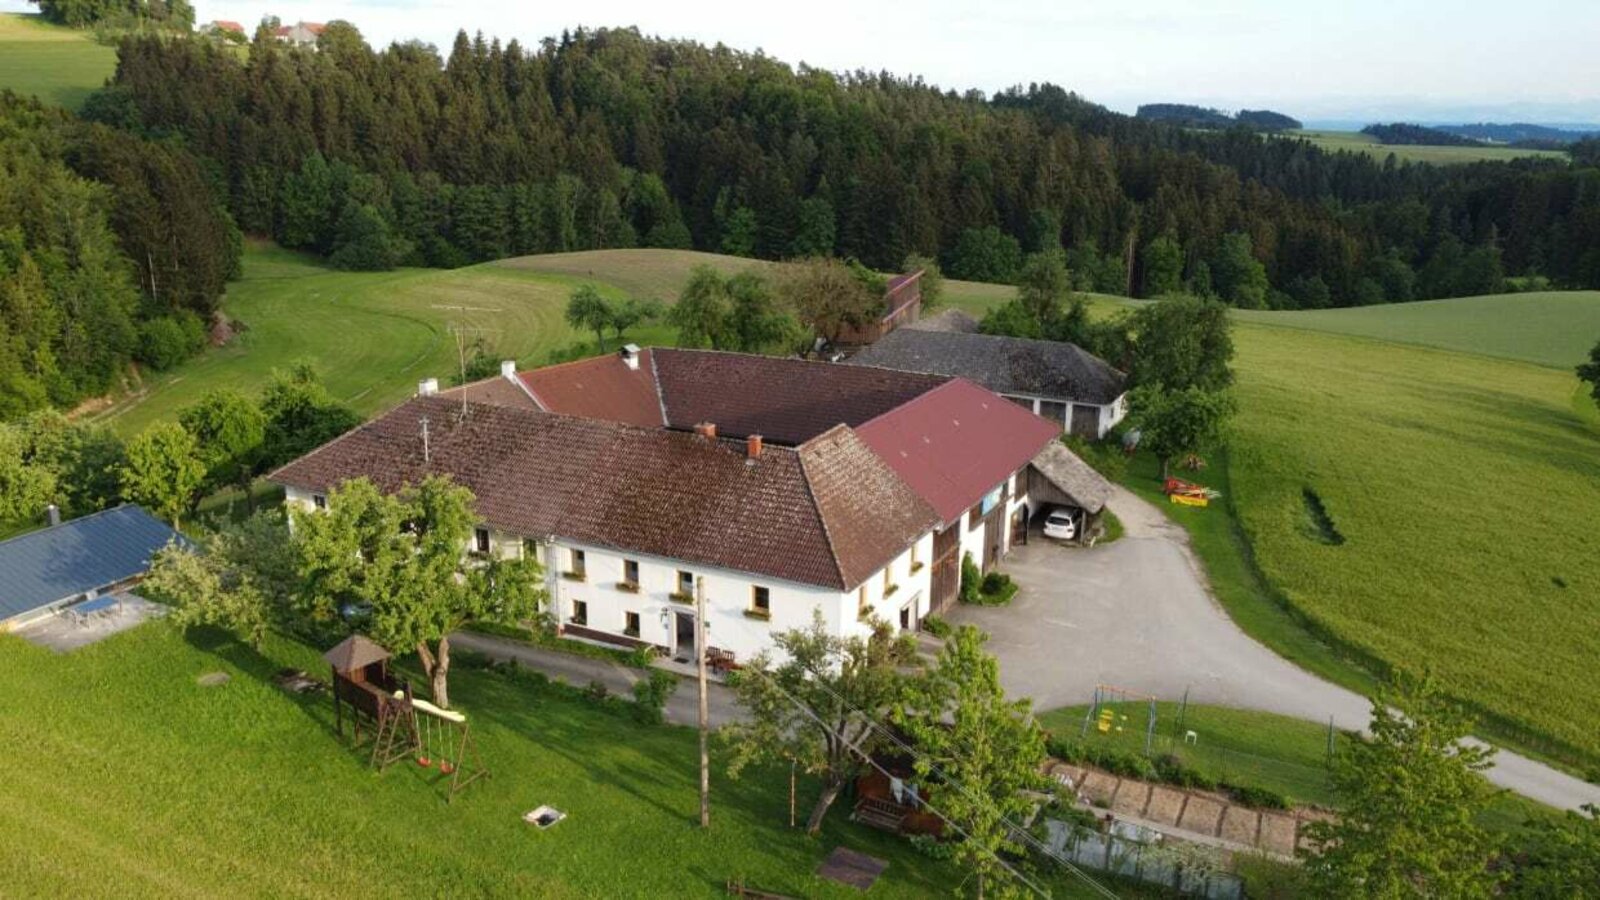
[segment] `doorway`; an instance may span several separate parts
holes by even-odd
[[[674,633],[675,637],[674,652],[674,659],[679,662],[693,662],[695,645],[695,618],[694,614],[681,611],[674,611],[675,623]]]

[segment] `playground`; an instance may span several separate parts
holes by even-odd
[[[0,846],[0,886],[25,884],[38,896],[96,895],[113,882],[124,896],[205,896],[362,897],[437,893],[445,885],[458,895],[571,897],[722,896],[729,878],[782,895],[828,898],[860,896],[813,874],[830,852],[841,845],[889,862],[872,897],[922,897],[943,893],[961,878],[951,863],[927,859],[905,842],[832,815],[817,839],[788,828],[788,773],[753,771],[731,782],[713,745],[711,829],[697,828],[696,735],[688,728],[638,724],[624,707],[630,700],[601,703],[524,671],[516,676],[486,670],[458,653],[450,690],[489,773],[447,803],[440,769],[402,758],[379,773],[372,765],[370,740],[352,745],[349,720],[340,739],[329,689],[294,692],[273,682],[281,670],[294,669],[327,684],[326,644],[312,647],[273,635],[259,652],[208,630],[184,638],[160,623],[148,623],[69,654],[57,654],[12,636],[0,635],[0,682],[8,686],[0,711],[0,756],[8,787],[0,795],[0,825],[35,838]],[[545,831],[521,817],[545,804],[567,815]],[[404,660],[389,660],[391,674],[416,681]],[[1062,883],[1056,897],[1082,896]]]

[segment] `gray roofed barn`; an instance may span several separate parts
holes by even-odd
[[[0,622],[16,620],[60,606],[90,592],[102,592],[146,573],[153,555],[174,540],[187,543],[178,533],[137,506],[122,505],[0,542]]]
[[[958,332],[907,328],[895,331],[850,359],[848,363],[932,374],[964,377],[999,394],[1036,396],[1099,405],[1112,404],[1127,391],[1126,375],[1073,343]]]

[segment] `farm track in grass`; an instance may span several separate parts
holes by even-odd
[[[88,32],[50,24],[37,15],[0,13],[0,89],[8,89],[25,96],[35,96],[45,103],[75,109],[114,72],[116,61],[115,48],[96,43]]]
[[[0,678],[8,693],[0,712],[0,765],[8,775],[0,800],[0,827],[23,838],[0,844],[0,882],[36,895],[166,897],[361,897],[417,895],[580,897],[722,896],[728,878],[798,897],[852,897],[859,892],[817,879],[813,871],[833,846],[848,846],[890,861],[873,897],[933,896],[962,877],[951,864],[926,859],[903,840],[849,823],[842,802],[816,839],[787,826],[787,771],[752,770],[737,782],[726,779],[720,747],[713,752],[712,829],[698,829],[694,731],[683,727],[638,725],[628,714],[459,663],[452,673],[453,693],[467,715],[491,776],[446,805],[434,771],[403,761],[380,775],[334,737],[328,697],[291,697],[267,680],[282,666],[326,672],[316,649],[273,636],[260,654],[209,631],[184,639],[162,622],[152,622],[74,653],[60,656],[0,634]],[[522,813],[544,803],[569,813],[557,827],[540,833],[519,820]],[[233,677],[220,687],[199,687],[195,677],[217,670]],[[1082,889],[1059,878],[1050,881],[1058,896],[1085,897]],[[801,802],[815,795],[816,784],[801,778]]]

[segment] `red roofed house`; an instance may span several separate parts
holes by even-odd
[[[292,26],[279,26],[274,33],[275,38],[280,42],[292,44],[296,46],[315,48],[318,37],[322,34],[326,27],[324,23],[318,23],[301,21]]]
[[[954,600],[964,552],[988,569],[1026,532],[1031,461],[1058,438],[1060,427],[962,378],[732,353],[628,346],[619,353],[520,373],[507,361],[500,376],[442,392],[432,378],[422,383],[417,397],[272,473],[292,505],[317,509],[342,481],[364,476],[390,491],[432,474],[447,474],[474,491],[480,522],[468,549],[478,553],[536,554],[545,565],[552,604],[567,636],[625,646],[652,645],[681,658],[692,658],[695,585],[706,586],[709,645],[741,659],[769,647],[772,632],[808,625],[815,609],[841,635],[866,635],[872,616],[909,630]]]
[[[214,20],[199,27],[200,33],[208,35],[220,35],[226,33],[242,35],[246,34],[245,28],[241,23],[230,20]]]

